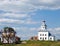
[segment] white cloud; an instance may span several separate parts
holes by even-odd
[[[31,28],[27,27],[12,27],[16,30],[19,31],[23,31],[28,32],[28,31],[32,32],[33,31],[37,31],[39,29],[35,27],[29,27]]]
[[[38,24],[39,22],[37,22],[31,19],[27,19],[30,18],[32,16],[28,15],[28,13],[35,11],[35,10],[40,9],[40,10],[43,10],[43,9],[48,9],[48,10],[57,10],[57,9],[60,9],[60,0],[0,0],[0,10],[3,10],[4,11],[4,13],[0,14],[0,25],[2,25],[2,22],[6,24],[6,23],[13,23],[14,24],[15,23],[15,24],[29,24],[30,25],[30,24]],[[21,27],[21,28],[17,27],[15,29],[20,31],[20,30],[27,31],[27,30],[29,31],[30,30],[30,31],[35,31],[36,30],[36,31],[39,31],[40,30],[40,28],[35,28],[34,26],[33,28]],[[60,28],[54,28],[54,29],[51,28],[51,29],[47,29],[53,33],[55,34],[59,34],[60,32],[59,32],[60,31]],[[17,18],[27,18],[23,20]],[[6,16],[7,18],[5,18]],[[17,19],[15,19],[16,17]],[[25,36],[25,34],[23,36]],[[9,25],[7,24],[7,25]],[[31,35],[31,34],[29,36]],[[9,19],[8,19],[9,18]],[[13,19],[14,18],[14,19]],[[29,32],[30,33],[30,32]],[[33,33],[32,33],[33,34]]]
[[[36,27],[30,27],[30,28],[29,27],[14,27],[16,31],[18,31],[18,34],[17,35],[22,37],[29,37],[30,38],[31,36],[35,36],[36,35],[37,36],[37,34],[40,28],[36,28]],[[60,27],[57,27],[57,28],[50,28],[50,29],[47,29],[47,31],[49,31],[52,35],[55,36],[57,40],[57,37],[59,38],[59,34],[60,34]],[[29,35],[27,35],[27,32]],[[26,33],[24,34],[24,33]],[[20,32],[20,33],[19,32]],[[36,33],[36,34],[35,33]],[[19,34],[19,35],[18,34]]]
[[[23,20],[19,20],[11,19],[3,18],[1,19],[0,20],[0,24],[1,22],[8,23],[18,23],[16,24],[20,23],[24,23],[24,21]]]
[[[40,2],[45,3],[51,3],[55,1],[53,0],[39,0]]]
[[[6,17],[15,18],[25,18],[30,17],[26,14],[20,14],[10,13],[6,13],[1,15],[2,17]]]
[[[18,35],[19,37],[29,39],[31,36],[35,36],[36,35],[37,37],[37,34],[34,33],[37,31],[37,28],[33,27],[34,28],[30,27],[31,28],[27,27],[13,27],[17,33],[17,37]],[[28,35],[27,36],[27,34],[28,34]],[[28,38],[26,38],[26,37],[27,37]]]
[[[32,20],[31,20],[28,19],[24,22],[27,24],[37,24],[40,23]]]
[[[51,28],[47,30],[49,31],[53,34],[58,35],[56,34],[60,34],[60,27],[56,27],[58,28]]]
[[[31,31],[39,31],[37,29],[39,28],[33,27],[28,29]]]
[[[57,31],[58,30],[59,32],[60,28],[60,27],[54,29]]]
[[[30,20],[26,20],[25,18],[25,20],[15,19],[3,18],[1,18],[0,21],[0,23],[4,22],[5,24],[8,23],[19,24],[38,24],[39,22],[34,21]]]
[[[28,12],[32,10],[33,10],[33,6],[27,4],[26,1],[28,0],[22,0],[14,1],[10,0],[12,1],[6,0],[4,0],[3,2],[2,0],[2,4],[0,0],[0,9],[7,11],[20,12]]]
[[[41,23],[39,21],[35,21],[30,18],[28,18],[26,19],[24,24],[36,24]]]
[[[2,10],[15,12],[30,12],[34,11],[38,9],[51,9],[49,10],[54,9],[60,9],[60,0],[2,0],[4,1],[0,0],[0,9]]]

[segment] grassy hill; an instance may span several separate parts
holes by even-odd
[[[53,41],[55,42],[49,41],[25,41],[28,43],[22,44],[6,44],[0,45],[1,46],[60,46],[60,42],[58,41]]]

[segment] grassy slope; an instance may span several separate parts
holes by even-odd
[[[18,44],[17,46],[60,46],[60,42],[56,42],[48,41],[27,41],[27,43],[25,44],[19,44],[21,45]]]
[[[28,43],[24,44],[14,44],[14,45],[12,44],[8,45],[10,44],[6,45],[2,45],[3,46],[60,46],[60,42],[56,42],[46,41],[25,41]],[[0,46],[1,46],[1,45],[0,45]]]

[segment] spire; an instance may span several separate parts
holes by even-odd
[[[47,25],[46,25],[45,21],[42,21],[41,30],[45,31],[47,29]]]

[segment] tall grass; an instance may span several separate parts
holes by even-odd
[[[4,44],[0,45],[1,46],[60,46],[60,41],[28,41],[30,40],[26,41],[28,43],[22,44],[23,43],[19,44]]]
[[[0,46],[15,46],[17,44],[3,44]]]

